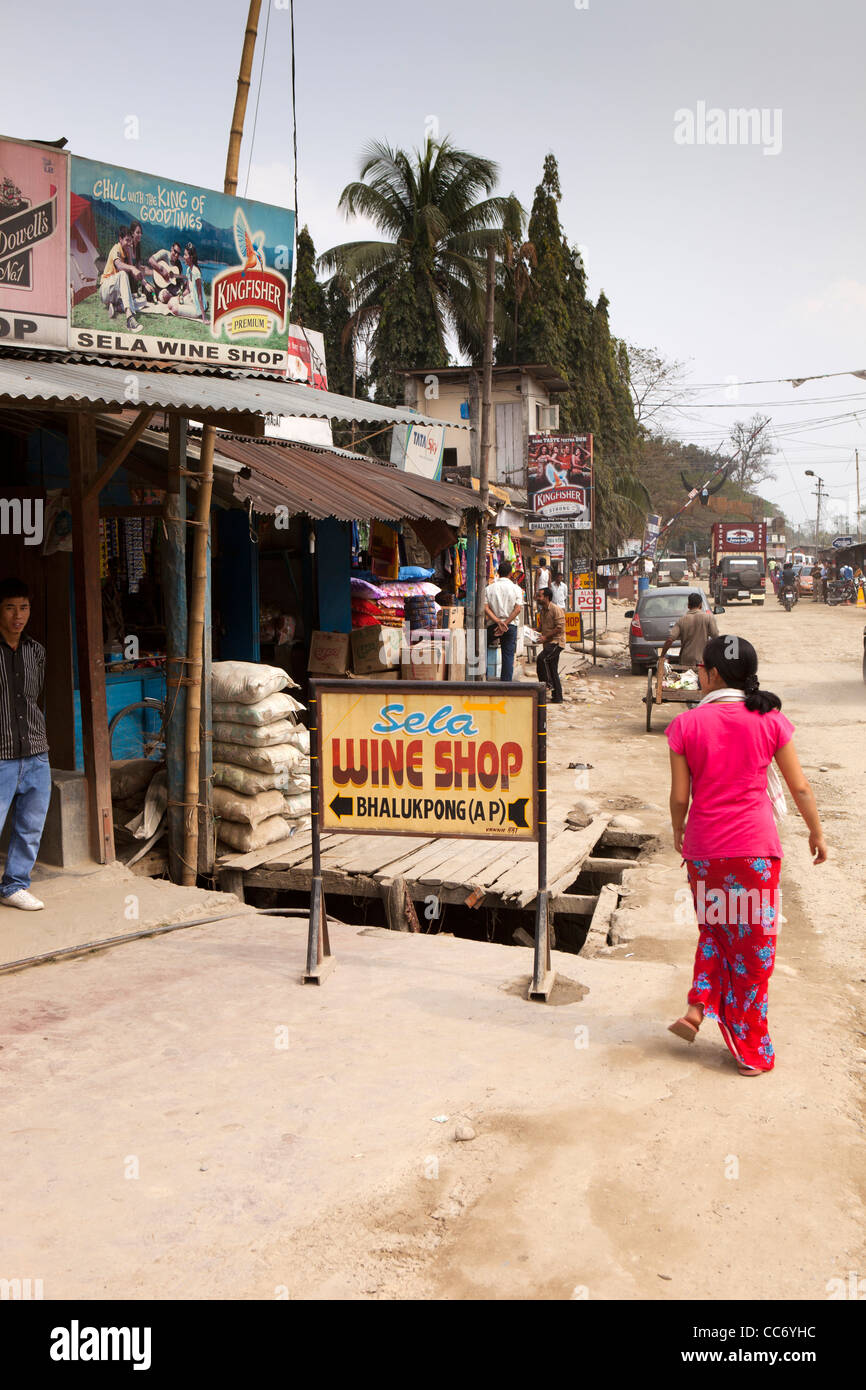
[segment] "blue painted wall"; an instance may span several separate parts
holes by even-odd
[[[219,615],[219,633],[214,635],[214,659],[258,662],[260,658],[259,633],[259,550],[251,538],[247,513],[239,509],[219,511],[211,518],[217,527],[218,545],[212,575],[214,606]]]
[[[347,633],[351,632],[351,606],[350,583],[351,555],[351,523],[328,518],[316,523],[316,560],[319,619],[318,626],[321,631]]]

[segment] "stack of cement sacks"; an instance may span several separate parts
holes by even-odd
[[[310,731],[297,722],[305,707],[286,691],[299,688],[282,668],[237,661],[223,661],[212,665],[213,775],[213,810],[222,847],[246,853],[288,837],[292,831],[310,825]]]

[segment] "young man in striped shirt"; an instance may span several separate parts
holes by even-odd
[[[0,829],[10,817],[10,836],[5,869],[0,885],[0,904],[30,911],[44,908],[43,902],[29,892],[32,870],[40,845],[51,794],[51,782],[45,721],[38,702],[42,692],[45,669],[45,648],[24,632],[31,613],[28,587],[20,580],[10,578],[0,581]]]

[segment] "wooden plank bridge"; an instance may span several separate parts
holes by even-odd
[[[443,904],[531,911],[537,896],[537,845],[531,841],[510,843],[429,836],[357,835],[321,833],[321,862],[324,893],[328,895],[381,898],[388,908],[394,884],[404,884],[409,903],[422,903],[433,894]],[[599,887],[589,893],[568,892],[584,870],[594,874],[594,884],[617,882],[623,870],[634,865],[633,857],[607,857],[618,845],[633,852],[647,837],[608,829],[609,814],[596,815],[586,827],[577,828],[564,819],[566,807],[549,807],[548,883],[552,913],[591,917],[598,905]],[[243,898],[247,887],[310,892],[312,877],[312,837],[308,828],[272,845],[245,854],[225,853],[216,861],[220,887]],[[593,854],[604,839],[605,858]]]

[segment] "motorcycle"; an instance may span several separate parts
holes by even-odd
[[[827,580],[825,602],[829,605],[835,605],[854,602],[856,598],[853,582],[849,580]]]
[[[780,596],[780,600],[786,612],[791,612],[797,601],[797,595],[796,590],[791,584],[787,584],[781,587]]]

